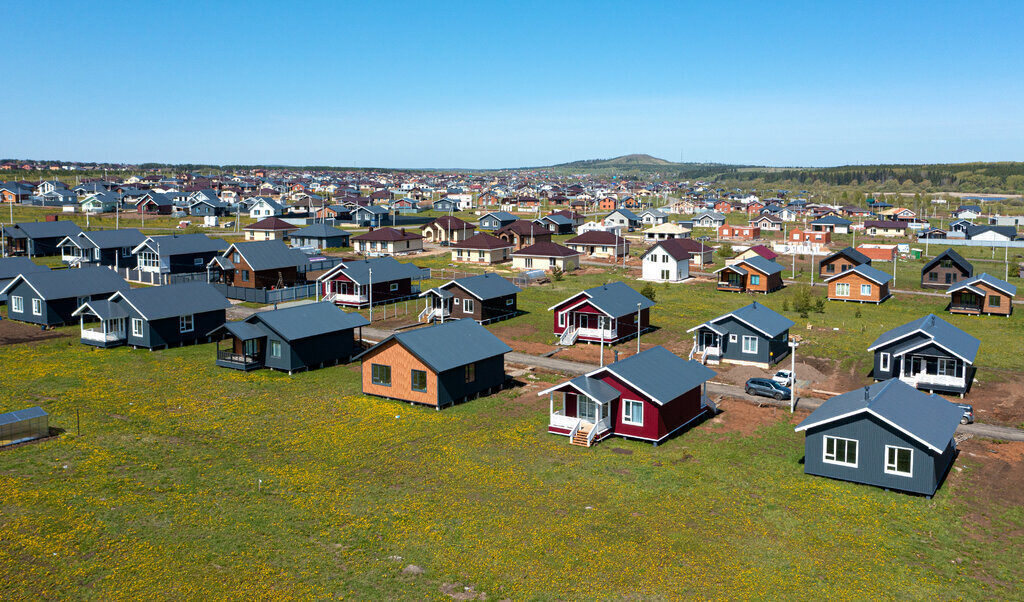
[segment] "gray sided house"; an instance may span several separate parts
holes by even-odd
[[[972,277],[974,266],[954,250],[950,248],[944,251],[923,266],[921,272],[921,287],[926,288],[932,288],[946,290],[952,285]]]
[[[208,334],[225,324],[226,309],[231,304],[212,285],[200,282],[184,283],[119,291],[107,299],[84,302],[73,314],[81,319],[81,343],[101,347],[112,347],[125,344],[133,347],[154,349],[195,343],[211,340]]]
[[[317,223],[295,231],[290,236],[290,241],[293,246],[319,249],[349,247],[351,234],[345,231],[323,223]]]
[[[757,302],[715,318],[688,330],[694,334],[694,345],[691,352],[691,359],[695,356],[703,363],[727,363],[759,366],[767,369],[790,353],[789,340],[789,330],[795,322]]]
[[[80,227],[70,221],[59,221],[26,222],[3,227],[7,255],[26,255],[30,257],[58,255],[59,251],[58,245],[64,238],[76,235],[82,231]]]
[[[229,246],[225,241],[210,238],[203,233],[154,236],[147,238],[132,250],[137,259],[137,268],[142,271],[160,273],[185,273],[205,271],[207,264],[216,256],[222,253]]]
[[[134,269],[137,265],[137,258],[131,251],[147,238],[138,229],[130,228],[128,229],[81,232],[77,235],[64,238],[59,244],[63,260],[71,266],[82,265],[95,265]]]
[[[805,432],[804,473],[923,495],[931,497],[939,487],[952,466],[957,453],[954,433],[963,415],[963,410],[939,396],[922,393],[894,378],[829,398],[794,429]]]
[[[486,213],[479,221],[479,229],[492,231],[500,229],[517,221],[519,218],[508,212],[500,211]]]
[[[876,381],[897,378],[909,385],[923,390],[958,394],[962,396],[970,389],[976,370],[973,365],[980,345],[979,340],[934,315],[930,314],[884,333],[875,340],[868,350],[874,353],[873,377]]]
[[[504,368],[504,355],[513,350],[489,331],[472,320],[463,319],[393,334],[356,357],[362,360],[362,393],[440,408],[503,389],[507,379]]]
[[[319,302],[257,313],[240,322],[229,322],[210,334],[227,333],[230,346],[225,350],[217,343],[216,365],[223,367],[247,371],[264,367],[290,373],[348,361],[362,350],[359,337],[354,332],[370,323],[359,314],[345,312],[329,302]]]
[[[69,324],[75,321],[74,311],[87,301],[105,299],[117,292],[129,290],[129,285],[114,270],[98,267],[84,267],[78,269],[58,270],[24,273],[13,278],[0,293],[8,297],[8,318],[16,320],[46,326]]]
[[[49,267],[37,264],[27,257],[0,257],[0,290],[7,286],[15,277],[21,274],[27,274],[37,272],[50,271]],[[0,303],[5,303],[7,299],[6,295],[0,295]]]

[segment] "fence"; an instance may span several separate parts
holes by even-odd
[[[181,273],[172,273],[172,274],[153,272],[127,268],[118,268],[110,267],[126,281],[144,284],[155,285],[162,285],[173,284],[196,281],[207,282],[207,272]]]
[[[507,277],[514,285],[521,287],[540,284],[550,281],[550,275],[543,271],[539,270],[529,270],[518,274]],[[432,278],[446,280],[452,280],[467,277],[481,275],[481,273],[467,272],[445,268],[423,268],[424,274],[423,278]],[[540,272],[539,276],[536,272]]]
[[[1002,249],[1007,247],[1012,248],[1024,248],[1024,240],[1004,241],[974,240],[955,238],[918,238],[916,243],[920,245],[925,243],[938,246],[942,245],[957,246],[964,246],[990,248]]]
[[[240,287],[219,283],[211,284],[226,298],[267,305],[303,299],[313,296],[316,292],[316,284],[310,284],[274,289],[261,289]]]

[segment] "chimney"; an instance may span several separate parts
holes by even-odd
[[[401,228],[400,229],[400,233],[404,236],[406,233],[406,231],[404,227],[403,227]]]

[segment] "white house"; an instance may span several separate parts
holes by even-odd
[[[257,197],[252,199],[249,208],[249,217],[255,219],[262,219],[268,217],[276,217],[285,214],[285,206],[277,201],[264,197]]]
[[[679,239],[668,239],[657,243],[641,256],[642,270],[641,280],[661,282],[679,282],[690,278],[689,269],[690,252],[684,246]]]
[[[641,212],[638,216],[644,225],[657,225],[666,223],[668,218],[667,214],[657,209],[650,208]]]

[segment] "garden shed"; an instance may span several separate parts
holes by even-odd
[[[0,447],[6,446],[46,437],[49,435],[48,414],[39,406],[31,408],[0,414]]]

